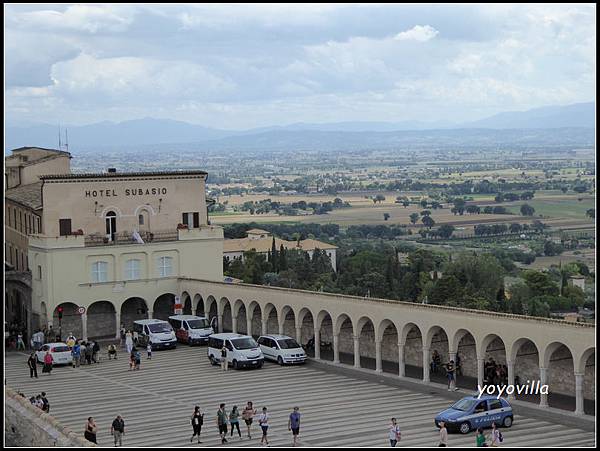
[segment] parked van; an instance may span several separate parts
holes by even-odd
[[[265,358],[276,362],[281,365],[288,364],[305,364],[307,357],[303,348],[298,344],[296,340],[288,336],[280,335],[265,335],[258,338],[258,343]]]
[[[212,365],[220,364],[221,356],[221,350],[224,343],[227,350],[227,360],[229,365],[236,369],[247,367],[261,368],[264,362],[264,358],[260,348],[254,339],[250,336],[232,333],[210,334],[208,341],[208,357]]]
[[[203,344],[208,342],[208,337],[215,332],[205,317],[202,317],[190,315],[176,315],[169,317],[169,322],[174,329],[177,341],[191,345],[196,344]]]
[[[164,348],[175,348],[177,341],[174,331],[169,322],[157,319],[134,320],[133,330],[137,335],[136,345],[145,347],[149,344],[151,344],[153,350]]]

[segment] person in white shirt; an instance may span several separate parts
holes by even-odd
[[[389,430],[389,438],[391,447],[396,447],[397,444],[401,437],[400,428],[398,424],[397,426],[397,422],[396,418],[392,418],[391,421],[392,422],[391,426]]]
[[[261,427],[263,434],[261,440],[261,444],[263,444],[269,445],[267,435],[269,425],[268,424],[270,417],[267,411],[267,407],[263,407],[262,412],[259,416],[258,419],[259,424]]]
[[[492,423],[491,438],[491,447],[495,447],[499,446],[500,442],[500,431],[498,430],[495,422]]]
[[[440,422],[440,430],[439,447],[446,447],[448,446],[447,441],[448,443],[448,434],[444,421]]]

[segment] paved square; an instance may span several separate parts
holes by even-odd
[[[141,371],[129,372],[126,353],[121,352],[117,361],[106,361],[104,352],[102,364],[77,368],[57,367],[49,376],[38,371],[39,380],[30,379],[25,353],[6,354],[5,373],[7,384],[29,396],[45,391],[51,403],[51,414],[75,431],[82,434],[87,417],[94,416],[98,425],[98,445],[113,446],[109,427],[118,413],[126,420],[125,446],[221,446],[215,420],[219,402],[226,402],[228,412],[234,404],[241,409],[250,399],[258,410],[267,405],[272,416],[269,431],[271,446],[291,445],[291,434],[287,429],[287,419],[294,405],[298,405],[303,414],[300,441],[304,446],[388,446],[387,433],[390,418],[396,416],[402,431],[402,440],[399,446],[437,446],[438,431],[433,424],[434,416],[449,405],[450,401],[427,393],[425,386],[422,393],[356,378],[349,372],[346,376],[309,364],[297,367],[281,367],[268,361],[261,370],[229,371],[225,373],[208,363],[205,347],[178,346],[176,350],[154,352],[152,361],[142,360]],[[594,433],[516,414],[514,426],[503,431],[506,446],[594,446]],[[202,445],[189,443],[192,432],[190,421],[194,405],[199,405],[206,414],[202,434]],[[229,443],[239,446],[260,446],[260,427],[254,422],[252,440],[246,439],[242,420],[243,441],[235,437]],[[467,435],[450,434],[449,446],[475,446],[474,432]]]

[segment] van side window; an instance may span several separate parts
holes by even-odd
[[[226,349],[230,351],[233,351],[233,347],[230,341],[228,339],[226,342]]]
[[[181,324],[184,330],[189,330],[188,324],[187,321],[182,321]]]
[[[143,329],[143,333],[147,335],[149,335],[149,333],[148,326],[145,325]]]
[[[260,337],[257,341],[258,344],[261,345],[265,345],[265,341],[264,337]]]
[[[140,333],[142,330],[142,326],[140,324],[134,323],[133,331]]]
[[[171,319],[170,322],[171,326],[175,329],[177,329],[181,328],[181,321],[176,319]]]

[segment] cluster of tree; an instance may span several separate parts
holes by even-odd
[[[346,228],[345,237],[354,239],[358,238],[365,239],[372,239],[372,238],[393,240],[401,236],[410,234],[405,225],[391,225],[389,226],[381,224],[383,225],[353,225]]]
[[[296,215],[298,210],[312,210],[313,214],[325,214],[335,209],[351,207],[349,203],[343,201],[339,198],[335,198],[333,201],[319,202],[312,202],[300,201],[289,204],[285,204],[267,199],[256,201],[246,201],[238,208],[242,211],[247,211],[251,214],[265,214],[273,211],[282,215]]]
[[[511,192],[503,193],[498,193],[495,197],[495,201],[499,203],[507,201],[506,202],[522,200],[530,200],[534,198],[535,191],[526,191],[520,194]]]
[[[478,224],[474,226],[474,232],[476,236],[493,235],[500,235],[508,233],[516,234],[518,233],[532,231],[541,232],[548,226],[537,219],[531,225],[527,224],[511,223],[510,225],[502,224],[493,224],[489,225],[485,224]]]
[[[324,224],[306,223],[280,224],[260,223],[252,222],[250,223],[235,223],[224,226],[224,235],[225,239],[242,238],[246,237],[247,231],[251,229],[258,228],[265,230],[276,236],[286,240],[290,240],[305,239],[309,237],[316,237],[319,239],[326,239],[335,237],[340,234],[340,228],[338,224]]]

